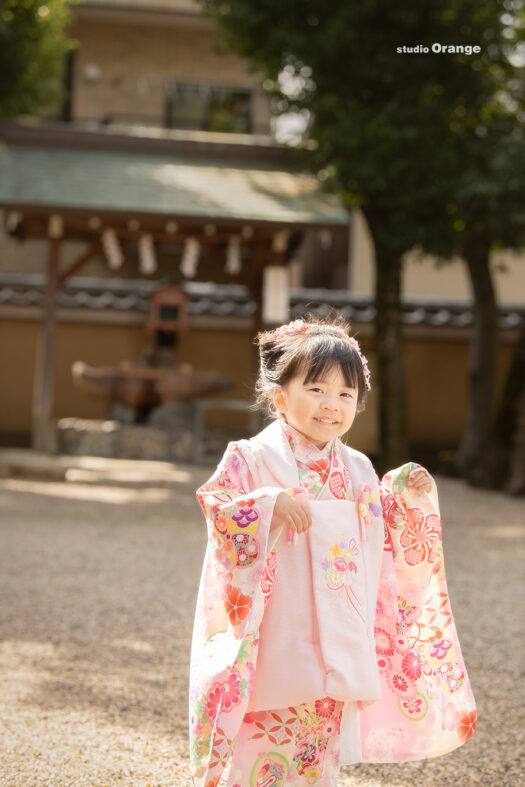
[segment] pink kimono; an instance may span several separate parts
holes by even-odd
[[[229,445],[215,474],[197,493],[206,516],[209,538],[196,611],[190,682],[190,729],[193,784],[202,787],[215,787],[236,741],[246,740],[247,725],[252,725],[251,741],[267,736],[277,745],[286,744],[294,715],[276,713],[277,709],[311,708],[310,718],[339,741],[331,755],[334,765],[360,761],[381,762],[412,760],[444,754],[468,740],[474,729],[477,714],[448,601],[442,555],[439,512],[436,492],[415,498],[408,488],[408,475],[417,465],[410,463],[385,475],[381,486],[367,456],[336,441],[310,462],[304,452],[310,444],[279,418],[254,438]],[[269,532],[276,495],[289,486],[304,494],[309,490],[313,527],[290,547],[283,528]],[[250,776],[249,784],[283,784],[288,766],[285,747],[268,760],[262,753]],[[316,784],[320,754],[306,741],[301,749],[290,750],[297,773],[308,773],[308,784]],[[276,721],[270,736],[261,720],[267,710]],[[273,767],[267,778],[256,776]],[[321,748],[329,756],[326,738]]]

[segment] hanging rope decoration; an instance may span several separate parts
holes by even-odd
[[[281,230],[273,235],[272,242],[272,250],[277,253],[283,253],[287,250],[290,236],[290,230]]]
[[[143,234],[139,239],[138,243],[139,259],[139,266],[140,272],[146,275],[154,273],[157,269],[157,263],[153,241],[152,234]]]
[[[53,239],[59,239],[63,237],[64,231],[64,224],[63,220],[61,216],[57,214],[54,214],[49,217],[48,226],[48,236]]]
[[[242,265],[241,260],[241,256],[240,237],[237,235],[233,235],[229,237],[226,255],[225,271],[231,275],[239,274]]]
[[[23,217],[21,213],[17,211],[10,211],[7,216],[5,223],[5,226],[8,233],[12,233],[16,231]]]
[[[200,252],[200,245],[196,238],[192,237],[188,237],[184,244],[183,253],[180,268],[181,273],[187,278],[193,278],[196,274]]]
[[[108,264],[111,269],[119,269],[123,263],[123,256],[117,236],[115,232],[112,228],[108,228],[101,234],[101,240],[103,248]]]

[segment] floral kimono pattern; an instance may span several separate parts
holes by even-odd
[[[331,467],[315,466],[320,484],[330,471],[329,487],[333,496],[354,500],[365,532],[380,511],[384,524],[384,549],[374,626],[376,659],[382,692],[380,701],[363,704],[359,714],[362,761],[385,762],[421,759],[446,753],[469,739],[477,722],[474,699],[462,657],[447,592],[443,560],[440,517],[435,486],[432,494],[416,498],[408,486],[408,476],[418,466],[411,462],[386,474],[379,487],[380,501],[373,486],[353,489],[352,468],[356,452],[337,441],[336,459]],[[269,449],[282,435],[281,424],[275,422],[252,440],[230,443],[214,475],[196,492],[208,527],[208,542],[196,609],[190,683],[190,750],[193,784],[197,787],[216,787],[245,716],[257,664],[259,626],[278,570],[275,548],[278,533],[269,533],[276,496],[298,476],[306,487],[306,474],[288,446],[290,474],[266,486],[258,486],[246,460],[249,446],[265,435],[268,467],[277,466]],[[312,477],[310,491],[316,486]]]

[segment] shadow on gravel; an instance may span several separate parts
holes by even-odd
[[[63,482],[23,479],[0,479],[0,573],[2,577],[2,613],[0,626],[1,712],[8,733],[0,743],[0,754],[10,775],[1,785],[66,785],[104,787],[187,786],[187,688],[189,652],[195,601],[205,547],[205,525],[194,490],[210,476],[212,468],[199,466],[177,479],[76,476]],[[522,501],[465,487],[460,481],[440,478],[438,482],[444,526],[444,548],[450,595],[464,654],[478,704],[479,726],[471,742],[443,758],[398,766],[360,765],[343,770],[339,785],[419,785],[513,785],[520,784],[518,751],[519,731],[515,722],[522,710],[518,690],[523,642],[517,605],[521,590],[525,524]]]

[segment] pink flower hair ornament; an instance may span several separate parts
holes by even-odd
[[[272,336],[274,340],[278,340],[285,336],[300,333],[323,333],[336,334],[342,338],[347,342],[357,351],[362,363],[365,380],[365,386],[367,390],[371,390],[370,377],[370,373],[366,357],[362,354],[357,340],[346,333],[343,328],[336,326],[332,326],[320,324],[313,324],[307,323],[300,319],[297,319],[279,327],[273,332]]]

